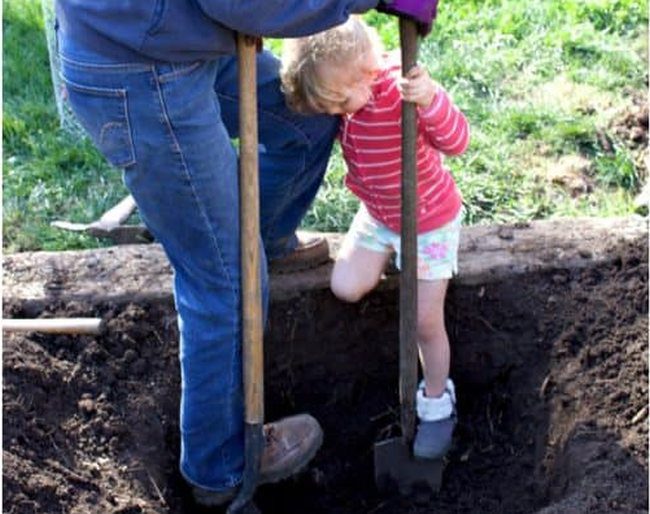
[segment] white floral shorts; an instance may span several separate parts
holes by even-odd
[[[448,279],[457,273],[458,263],[458,250],[461,222],[463,214],[461,210],[455,219],[443,226],[431,231],[419,234],[417,238],[417,252],[418,266],[417,275],[419,280],[439,280]],[[362,203],[345,238],[351,238],[355,245],[361,246],[370,250],[385,253],[396,252],[396,264],[399,269],[401,260],[400,247],[400,235],[390,229],[370,215]]]

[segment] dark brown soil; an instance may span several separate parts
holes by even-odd
[[[376,493],[372,475],[372,443],[392,433],[397,418],[395,291],[378,292],[340,316],[322,307],[332,300],[326,292],[301,299],[294,313],[286,304],[272,307],[267,345],[266,405],[268,419],[302,410],[310,410],[323,424],[327,440],[308,471],[286,483],[261,487],[255,498],[264,513],[418,514],[429,513],[648,513],[648,241],[641,240],[615,250],[614,265],[522,278],[482,287],[452,287],[448,302],[448,326],[454,349],[452,372],[458,386],[460,422],[439,495],[404,498]],[[42,316],[100,315],[108,321],[106,334],[98,337],[9,334],[4,337],[3,512],[15,514],[94,513],[124,514],[155,513],[174,514],[204,512],[193,504],[177,471],[179,387],[175,316],[171,304],[93,306],[52,304]],[[4,317],[26,317],[21,305],[4,304]]]

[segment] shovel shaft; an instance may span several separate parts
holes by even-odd
[[[245,464],[242,482],[237,496],[227,510],[227,514],[245,514],[249,512],[258,512],[252,501],[259,477],[259,471],[264,444],[263,427],[263,322],[260,269],[259,190],[258,169],[258,136],[257,113],[256,58],[257,43],[255,39],[241,34],[237,34],[238,73],[240,101],[239,121],[240,137],[240,198],[242,317],[243,373],[245,404]]]
[[[136,208],[136,204],[133,196],[128,195],[117,204],[103,214],[99,220],[99,224],[104,227],[109,228],[123,224],[131,215]]]
[[[238,34],[238,57],[240,104],[239,122],[240,126],[240,207],[241,241],[242,291],[242,322],[243,372],[246,412],[245,420],[249,424],[257,425],[263,422],[263,322],[260,272],[260,253],[258,151],[257,105],[256,92],[256,42],[253,38]]]
[[[416,143],[416,111],[414,103],[402,101],[402,121],[401,234],[400,314],[399,332],[400,344],[400,381],[399,386],[401,413],[402,437],[407,445],[413,440],[415,428],[415,393],[417,385],[418,358],[416,334],[417,314],[417,218],[416,214],[417,196]],[[417,54],[417,25],[409,19],[399,18],[399,26],[403,76],[416,64]]]

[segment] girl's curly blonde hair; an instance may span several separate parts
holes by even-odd
[[[342,101],[339,94],[324,87],[318,69],[323,66],[353,66],[356,60],[371,52],[381,53],[381,46],[378,36],[374,30],[363,22],[359,16],[351,16],[345,23],[322,32],[306,37],[285,40],[282,55],[281,77],[282,87],[288,106],[295,111],[302,113],[315,113],[324,112],[324,104]]]

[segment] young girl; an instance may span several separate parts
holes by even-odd
[[[440,458],[449,450],[456,421],[455,390],[449,375],[450,349],[444,322],[444,302],[448,281],[457,269],[457,252],[461,218],[461,196],[440,155],[460,155],[469,143],[469,129],[465,117],[453,104],[446,92],[420,67],[414,67],[403,80],[399,63],[382,54],[376,36],[360,18],[352,18],[344,24],[312,36],[286,41],[281,76],[288,104],[299,112],[322,112],[341,115],[340,143],[348,169],[346,185],[363,202],[346,236],[334,267],[331,284],[334,294],[342,300],[356,302],[376,286],[392,252],[396,250],[399,264],[401,199],[401,99],[417,104],[418,120],[417,153],[418,199],[417,203],[418,227],[418,296],[417,337],[424,378],[416,393],[416,407],[419,420],[414,446],[414,455],[419,458]]]

